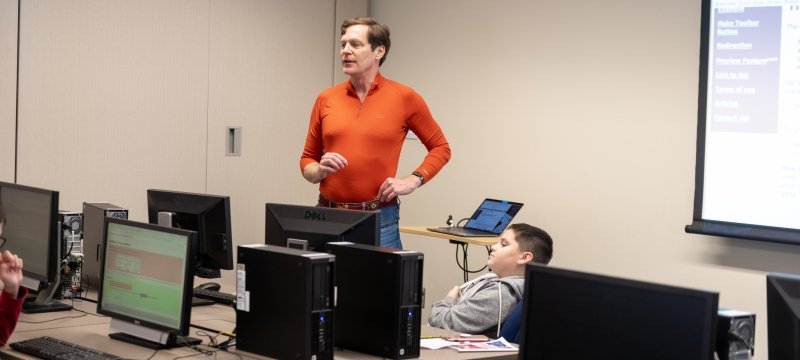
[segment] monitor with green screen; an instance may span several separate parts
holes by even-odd
[[[98,297],[98,313],[112,317],[110,337],[144,346],[157,348],[188,345],[196,340],[183,337],[188,333],[194,269],[194,254],[197,240],[195,232],[159,226],[122,219],[106,218],[104,229],[104,253],[100,289]]]

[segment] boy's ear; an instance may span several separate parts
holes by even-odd
[[[534,255],[532,252],[526,251],[521,253],[519,264],[520,263],[523,264],[529,262],[530,262],[534,259]]]

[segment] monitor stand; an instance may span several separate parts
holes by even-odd
[[[62,311],[68,311],[72,309],[71,305],[60,302],[53,299],[54,295],[59,288],[60,278],[57,276],[54,282],[49,283],[46,287],[39,288],[38,293],[33,299],[29,296],[23,304],[21,311],[26,314]],[[26,278],[23,278],[23,285],[28,288],[34,288],[37,286],[31,286],[32,283],[39,284],[39,281],[30,281]]]
[[[169,349],[179,347],[192,346],[201,344],[201,340],[187,336],[182,336],[147,327],[118,319],[112,318],[110,326],[111,332],[107,335],[113,339],[126,342],[151,349]]]
[[[169,349],[179,347],[201,345],[201,340],[187,336],[181,336],[171,335],[168,341],[164,344],[142,338],[126,333],[118,332],[120,333],[109,333],[109,337],[113,339],[152,349]]]

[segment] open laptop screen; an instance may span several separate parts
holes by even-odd
[[[464,228],[492,232],[499,235],[511,222],[523,205],[522,203],[487,198],[474,213],[464,226]]]

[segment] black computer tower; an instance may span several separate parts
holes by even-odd
[[[422,299],[422,284],[423,254],[419,252],[349,243],[337,242],[327,244],[328,251],[336,257],[336,282],[338,298],[335,313],[334,342],[336,346],[391,359],[416,358],[420,356],[420,334]]]
[[[62,264],[60,272],[60,281],[59,288],[53,296],[58,299],[67,299],[79,296],[81,291],[81,273],[83,254],[83,214],[79,212],[59,210],[58,217],[58,221],[60,225],[60,259],[62,259]]]
[[[278,359],[313,359],[320,360],[333,359],[334,255],[269,245],[238,246],[237,264],[236,343],[237,350]]]
[[[755,314],[737,310],[720,308],[718,313],[716,345],[718,360],[750,360],[754,354],[755,321]]]
[[[84,289],[99,290],[103,251],[102,247],[103,235],[104,217],[110,217],[124,219],[128,219],[128,210],[109,203],[83,203],[83,253],[84,253],[81,278]]]

